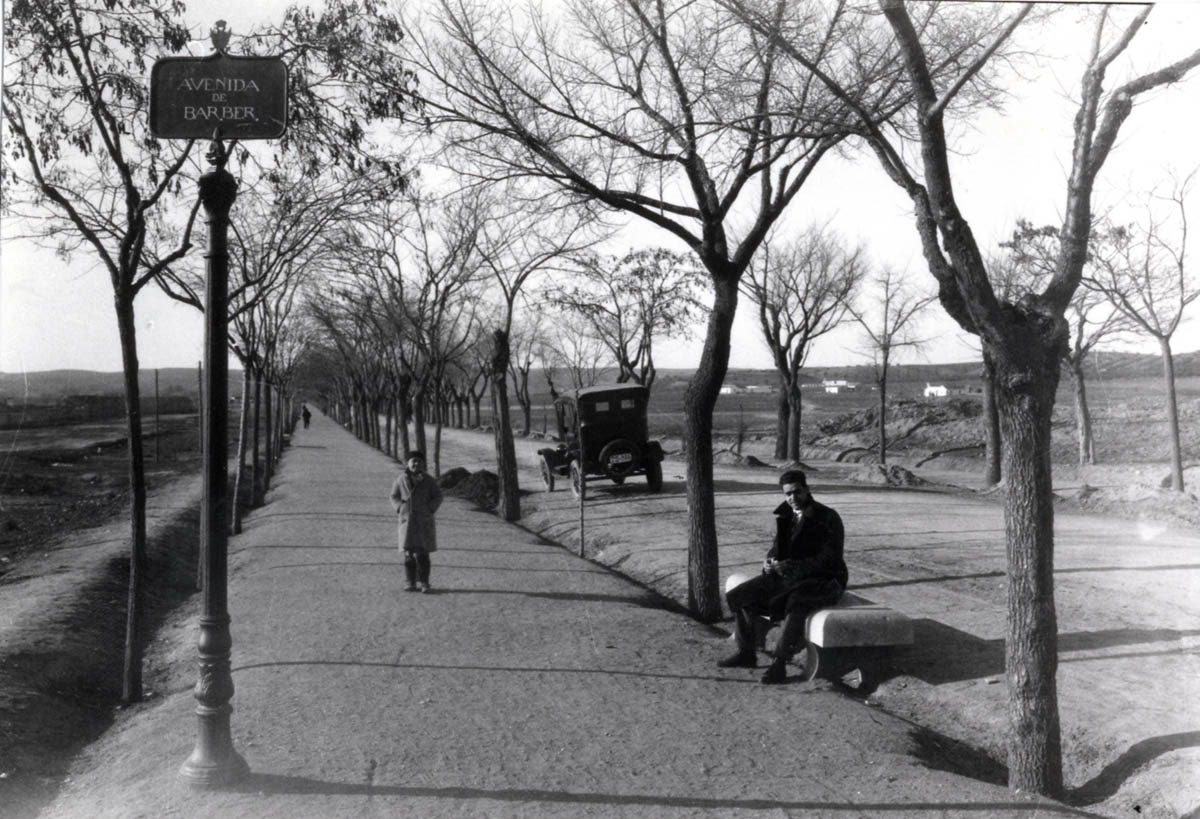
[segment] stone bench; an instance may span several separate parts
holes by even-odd
[[[840,682],[857,672],[858,684],[847,684],[857,692],[868,694],[878,686],[888,657],[895,646],[912,644],[913,640],[913,625],[910,618],[899,612],[847,591],[836,605],[817,610],[807,617],[803,675],[805,681],[820,678]],[[756,638],[761,649],[765,646],[766,633],[778,623],[763,616]]]

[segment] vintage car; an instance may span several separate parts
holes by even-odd
[[[630,476],[645,475],[649,491],[658,492],[662,486],[662,448],[658,442],[648,440],[647,410],[649,389],[637,384],[614,384],[584,388],[556,399],[555,406],[559,445],[554,448],[545,448],[538,451],[542,480],[547,491],[554,491],[556,477],[569,475],[572,491],[576,497],[585,497],[587,480],[600,476],[621,485]]]

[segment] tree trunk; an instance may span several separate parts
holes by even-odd
[[[434,436],[434,454],[432,462],[433,468],[433,474],[435,478],[440,477],[441,473],[441,464],[440,460],[443,424],[439,422],[435,427]]]
[[[1167,404],[1167,417],[1171,446],[1171,489],[1176,492],[1184,492],[1184,483],[1175,376],[1172,351],[1169,338],[1159,338],[1162,355],[1164,384]]]
[[[1092,426],[1081,359],[1072,356],[1068,362],[1073,384],[1074,402],[1077,432],[1078,454],[1078,462],[1081,466],[1095,463],[1095,452]]]
[[[391,457],[395,457],[394,444],[394,401],[389,399],[386,402],[384,429],[384,443],[383,452]]]
[[[719,560],[715,521],[712,438],[713,412],[728,366],[732,326],[738,299],[736,276],[713,276],[715,296],[708,320],[706,336],[698,368],[687,388],[684,399],[685,429],[683,448],[687,463],[686,488],[689,512],[688,559],[688,605],[694,616],[702,622],[714,622],[722,616],[719,582]]]
[[[494,416],[493,422],[497,451],[499,487],[498,511],[503,520],[515,521],[521,518],[517,466],[514,441],[510,421],[506,377],[510,352],[508,332],[498,329],[493,332],[494,344],[492,367],[493,376],[492,381]]]
[[[983,394],[982,398],[984,435],[985,439],[985,458],[984,481],[985,488],[998,485],[1003,477],[1002,468],[1002,444],[1000,432],[1000,424],[997,403],[994,366],[988,361],[985,354],[982,379]]]
[[[427,406],[425,388],[419,388],[413,397],[413,435],[415,448],[423,452],[427,450],[426,420]]]
[[[786,460],[788,455],[790,407],[789,400],[790,387],[786,379],[781,376],[781,386],[777,408],[777,427],[774,457],[779,460]]]
[[[252,424],[252,506],[256,508],[262,505],[265,493],[264,487],[265,481],[262,464],[261,447],[262,393],[262,380],[260,371],[255,366],[254,379],[254,404]]]
[[[408,426],[409,422],[409,412],[408,397],[406,393],[401,395],[398,405],[398,422],[400,437],[400,446],[399,459],[405,459],[408,451],[410,451],[411,446]]]
[[[877,380],[879,399],[878,422],[878,456],[879,464],[885,466],[887,462],[886,458],[887,444],[886,421],[887,416],[886,407],[887,385],[886,374]]]
[[[282,458],[285,436],[288,432],[287,425],[287,420],[289,411],[290,399],[281,385],[277,391],[276,432],[276,442],[277,460]]]
[[[241,408],[235,478],[232,496],[232,512],[231,533],[240,534],[242,530],[242,497],[246,490],[244,475],[246,469],[249,419],[251,374],[251,368],[243,361],[243,370]]]
[[[272,423],[273,415],[273,398],[274,388],[269,382],[264,385],[264,415],[265,419],[264,436],[265,451],[263,460],[264,464],[263,485],[261,489],[264,498],[270,481],[274,474],[275,454]]]
[[[143,659],[142,628],[144,620],[145,595],[144,580],[146,568],[146,491],[140,398],[139,374],[133,294],[120,292],[114,298],[122,353],[129,453],[130,515],[131,539],[122,693],[122,701],[127,704],[141,701],[143,694]]]
[[[800,441],[802,412],[801,399],[801,390],[797,381],[792,380],[788,389],[788,396],[789,410],[787,439],[788,443],[787,459],[791,462],[800,462]]]
[[[1048,343],[1032,332],[1027,337],[1010,342],[1011,350],[994,353],[996,395],[1004,446],[1003,466],[1006,479],[1005,519],[1007,540],[1007,611],[1006,666],[1009,723],[1008,746],[1009,786],[1016,790],[1053,796],[1062,792],[1062,749],[1056,686],[1058,638],[1054,590],[1054,515],[1050,448],[1052,415],[1059,374],[1057,345]]]

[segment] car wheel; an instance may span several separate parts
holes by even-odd
[[[649,461],[646,466],[647,488],[652,492],[660,492],[663,483],[662,466],[660,461]]]
[[[542,481],[546,491],[553,492],[555,488],[555,479],[554,472],[547,457],[543,456],[540,462],[540,468]]]
[[[572,493],[577,500],[586,500],[586,480],[578,461],[572,461],[570,468],[570,476]]]

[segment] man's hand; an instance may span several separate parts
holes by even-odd
[[[772,573],[777,572],[778,566],[778,562],[773,558],[767,557],[763,563],[763,573]]]

